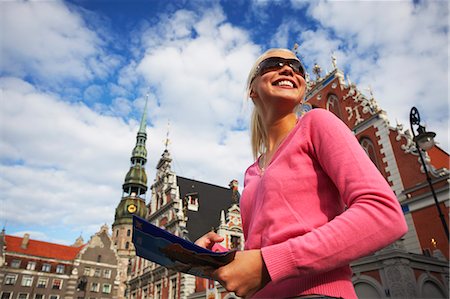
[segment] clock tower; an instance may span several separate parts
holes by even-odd
[[[133,214],[145,218],[147,214],[147,209],[145,201],[145,195],[147,191],[147,178],[145,170],[145,166],[147,159],[147,152],[145,144],[147,137],[146,131],[147,99],[145,105],[144,110],[136,140],[136,144],[132,152],[131,159],[131,165],[129,170],[125,177],[122,187],[123,192],[121,200],[115,211],[115,219],[112,228],[112,237],[115,247],[120,258],[119,274],[120,280],[120,284],[118,294],[118,298],[125,298],[125,292],[128,268],[130,261],[135,255],[135,250],[132,241],[132,218]]]

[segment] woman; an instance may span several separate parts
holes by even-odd
[[[357,298],[351,280],[350,262],[384,247],[398,239],[407,232],[407,226],[397,199],[388,184],[368,157],[346,125],[331,113],[323,109],[315,109],[298,118],[295,111],[305,95],[304,68],[294,53],[285,49],[272,49],[264,53],[255,63],[248,78],[248,93],[255,106],[252,118],[252,150],[257,161],[246,170],[243,194],[240,203],[245,241],[245,250],[236,253],[235,261],[212,272],[212,276],[229,291],[234,291],[238,296],[262,298],[316,297],[329,298]],[[214,244],[222,241],[223,237],[211,232],[197,240],[197,244],[214,250]]]

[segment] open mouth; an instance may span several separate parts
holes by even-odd
[[[273,86],[287,87],[292,88],[296,87],[295,83],[289,80],[288,80],[282,79],[284,80],[278,80],[272,83]]]

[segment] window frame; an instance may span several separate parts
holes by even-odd
[[[29,293],[25,293],[19,292],[17,295],[17,299],[27,299],[29,298]],[[23,297],[25,298],[21,297],[21,295],[25,295],[25,297]]]
[[[63,282],[64,280],[60,278],[54,278],[52,282],[51,290],[52,289],[57,290],[61,290],[63,285]],[[57,283],[59,280],[59,284]]]
[[[4,284],[5,285],[15,285],[17,283],[18,275],[16,274],[8,273],[5,275]],[[8,282],[8,278],[13,278],[13,282],[11,283],[6,283]]]
[[[51,272],[51,264],[47,263],[43,263],[45,264],[42,264],[41,269],[42,272],[46,272],[47,273]]]
[[[102,286],[102,293],[105,294],[110,294],[112,289],[112,288],[111,284],[107,283],[103,283]],[[108,288],[106,292],[105,290],[105,286],[106,287]]]
[[[18,269],[20,268],[21,264],[22,261],[19,259],[13,259],[11,262],[11,268]]]
[[[50,280],[46,277],[38,277],[37,284],[36,283],[36,288],[47,288],[48,284],[48,280]],[[41,286],[40,282],[46,282]]]
[[[59,264],[57,265],[55,270],[57,274],[65,274],[65,265]]]
[[[112,274],[112,270],[110,269],[104,269],[103,272],[103,278],[110,279]]]
[[[34,261],[28,261],[26,268],[28,270],[32,270],[33,272],[36,268],[37,263]]]
[[[97,293],[99,292],[100,284],[97,282],[91,282],[90,292],[93,292]]]
[[[32,287],[34,281],[34,277],[30,275],[23,275],[22,277],[21,286],[26,287]],[[29,285],[28,285],[23,282],[27,281],[29,281]]]

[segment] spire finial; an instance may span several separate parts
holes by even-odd
[[[322,70],[320,66],[316,63],[315,63],[313,68],[313,72],[316,76],[316,78],[317,80],[321,78],[321,74]]]
[[[165,144],[165,148],[166,150],[168,149],[168,145],[170,144],[169,134],[170,128],[170,120],[168,120],[167,127],[166,139],[164,143]]]
[[[334,52],[332,52],[331,57],[333,68],[333,69],[337,69],[337,60],[336,56]]]
[[[147,115],[147,107],[148,103],[149,93],[146,94],[146,99],[143,113],[141,121],[140,126],[139,132],[142,133],[146,133],[146,129]]]

